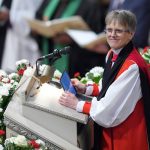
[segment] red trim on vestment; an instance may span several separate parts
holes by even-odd
[[[135,107],[134,111],[131,114],[124,122],[117,126],[112,128],[103,128],[103,135],[101,140],[103,141],[101,149],[104,150],[143,150],[148,150],[148,146],[147,135],[145,118],[144,114],[143,101],[141,100],[139,100]]]
[[[137,103],[133,111],[126,120],[122,122],[122,123],[115,127],[109,128],[102,128],[103,138],[101,139],[102,141],[102,145],[101,149],[104,150],[108,150],[112,149],[117,150],[148,150],[148,143],[146,125],[145,115],[144,112],[143,99],[140,99]],[[146,73],[147,71],[145,66],[145,62],[141,59],[141,57],[136,50],[133,50],[126,60],[125,61],[118,74],[116,78],[118,77],[125,71],[133,64],[135,63],[139,66],[140,66],[142,70]]]
[[[99,89],[97,84],[95,82],[93,85],[93,89],[92,96],[98,96],[99,93]]]
[[[126,70],[133,64],[134,64],[134,61],[130,60],[126,60],[125,63],[124,63],[116,77],[117,78]]]
[[[86,101],[83,108],[83,113],[88,114],[89,114],[91,105],[91,102],[88,102]]]

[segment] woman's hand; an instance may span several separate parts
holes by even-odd
[[[60,104],[73,109],[76,109],[78,101],[77,97],[73,94],[67,91],[66,91],[60,96],[59,101]]]
[[[73,85],[79,93],[80,93],[84,94],[86,90],[86,85],[80,82],[78,79],[74,78],[75,79],[71,79],[71,81]]]

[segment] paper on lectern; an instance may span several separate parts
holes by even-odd
[[[44,36],[48,37],[52,37],[56,35],[57,33],[61,33],[65,31],[65,30],[69,28],[72,29],[80,29],[85,30],[89,29],[89,28],[85,21],[79,16],[72,16],[74,17],[65,18],[55,19],[50,21],[46,21],[36,20],[37,19],[31,20],[27,19],[28,23],[31,28],[31,29]]]
[[[67,29],[66,32],[80,47],[83,47],[88,49],[92,48],[97,44],[101,43],[105,43],[106,41],[106,37],[105,33],[96,34],[96,33],[90,30],[79,30],[71,29]]]

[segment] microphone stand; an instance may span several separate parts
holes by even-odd
[[[39,71],[39,66],[38,62],[41,61],[45,60],[44,59],[49,59],[50,61],[50,67],[57,59],[61,58],[61,54],[59,53],[57,53],[57,56],[50,58],[45,58],[43,59],[39,58],[36,60],[36,70],[37,76],[40,76]]]

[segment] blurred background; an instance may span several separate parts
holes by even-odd
[[[131,11],[136,14],[137,20],[137,27],[135,36],[134,43],[137,48],[143,48],[150,45],[150,0],[95,0],[27,0],[23,1],[19,0],[0,0],[0,68],[8,72],[13,72],[15,69],[15,62],[21,59],[25,59],[29,60],[33,65],[39,57],[52,53],[54,49],[61,49],[66,46],[71,46],[71,51],[69,55],[64,55],[54,63],[55,67],[62,72],[63,70],[67,70],[72,78],[76,72],[79,72],[81,76],[82,76],[92,68],[96,66],[104,67],[105,58],[106,54],[109,49],[106,41],[101,42],[97,43],[89,49],[88,48],[84,48],[79,45],[65,32],[59,33],[52,37],[49,37],[42,35],[35,30],[30,28],[30,26],[28,23],[28,19],[32,20],[36,19],[44,22],[48,21],[52,21],[56,19],[60,19],[67,18],[74,16],[79,16],[83,18],[83,19],[89,27],[89,30],[97,34],[103,33],[105,26],[105,17],[108,12],[115,9],[127,9]],[[48,59],[45,63],[50,64]]]

